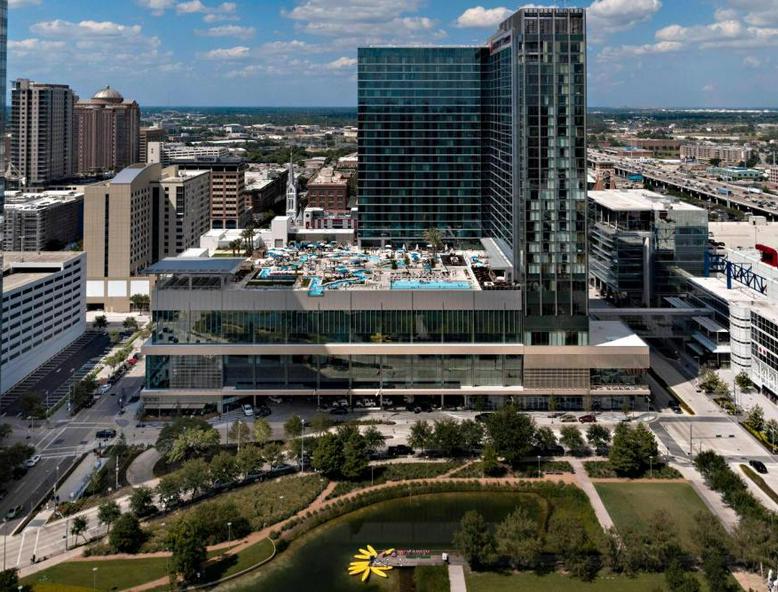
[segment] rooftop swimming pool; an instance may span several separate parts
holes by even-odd
[[[396,290],[468,290],[472,287],[468,281],[425,280],[395,280],[391,282],[391,289]]]

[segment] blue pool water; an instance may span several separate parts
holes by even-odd
[[[317,277],[313,277],[309,285],[308,295],[314,297],[323,296],[323,290],[321,278]]]
[[[413,280],[396,280],[391,282],[391,289],[398,290],[468,290],[470,287],[470,283],[466,281],[445,281],[439,280],[435,281]]]

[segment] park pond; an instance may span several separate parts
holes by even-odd
[[[368,592],[403,590],[402,580],[412,579],[411,569],[391,570],[387,582],[373,575],[367,584],[347,574],[347,567],[353,555],[369,544],[379,551],[391,548],[438,551],[451,549],[453,536],[464,513],[471,509],[480,512],[487,521],[495,524],[501,521],[518,506],[522,505],[542,520],[546,505],[545,499],[533,493],[503,492],[473,492],[410,496],[379,503],[343,516],[313,530],[295,542],[268,565],[253,573],[220,589],[245,592],[299,592],[303,590],[315,590],[319,592],[347,592],[353,590]]]

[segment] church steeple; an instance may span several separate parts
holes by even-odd
[[[298,194],[297,185],[294,173],[294,165],[292,160],[292,156],[290,153],[290,159],[288,167],[288,179],[286,191],[286,215],[290,217],[295,221],[297,217],[298,199]]]

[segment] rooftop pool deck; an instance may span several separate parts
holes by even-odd
[[[471,283],[466,281],[424,280],[426,279],[420,279],[416,280],[395,280],[391,282],[391,290],[468,290],[472,288]]]

